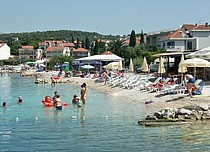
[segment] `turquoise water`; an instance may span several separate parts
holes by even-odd
[[[86,151],[143,151],[210,151],[210,124],[201,124],[178,126],[156,127],[145,127],[137,125],[137,121],[145,116],[153,110],[149,107],[142,104],[129,101],[119,101],[108,96],[99,91],[89,89],[88,94],[87,104],[80,109],[71,104],[71,99],[74,94],[79,94],[80,87],[69,84],[58,84],[56,88],[49,85],[38,85],[34,83],[34,79],[30,77],[19,77],[19,75],[13,75],[9,76],[5,75],[0,78],[1,102],[7,101],[8,105],[6,108],[0,107],[0,151]],[[59,92],[63,101],[70,103],[70,106],[66,107],[61,111],[58,111],[53,108],[44,107],[41,102],[47,94],[52,96],[55,89]],[[22,105],[17,104],[17,96],[23,96],[24,101]]]

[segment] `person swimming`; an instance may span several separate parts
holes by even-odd
[[[73,104],[79,103],[80,98],[76,95],[74,95],[72,101]]]
[[[7,105],[8,104],[4,101],[2,104],[3,107],[6,107]]]
[[[18,98],[18,102],[19,104],[23,103],[23,99],[22,96],[19,96]]]

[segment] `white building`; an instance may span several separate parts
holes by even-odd
[[[160,44],[162,48],[164,48],[168,51],[175,52],[189,51],[193,51],[205,48],[205,47],[210,46],[210,27],[207,23],[204,25],[200,25],[194,24],[196,25],[190,24],[185,24],[181,26],[181,28],[175,31],[164,37],[160,40]]]
[[[9,59],[10,56],[11,58],[11,50],[9,46],[5,43],[4,42],[0,42],[0,60],[4,60]]]
[[[71,49],[70,51],[69,47],[60,46],[54,47],[56,46],[52,47],[48,47],[46,50],[46,54],[47,58],[50,58],[55,55],[63,55],[70,56]]]

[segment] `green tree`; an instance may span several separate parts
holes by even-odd
[[[81,43],[82,48],[85,48],[85,44],[84,40],[81,41],[82,45]]]
[[[145,43],[144,39],[144,35],[143,30],[141,30],[140,39],[140,44],[144,44]]]
[[[93,55],[95,55],[99,54],[99,44],[97,40],[95,40],[95,43],[93,49]]]
[[[69,62],[69,64],[71,67],[73,63],[73,59],[72,56],[57,55],[55,55],[51,57],[49,64],[49,68],[52,69],[53,69],[55,65],[59,64],[63,64],[65,62]]]
[[[75,37],[71,36],[71,42],[74,43],[74,38]]]
[[[90,48],[90,41],[88,37],[86,36],[85,43],[85,47],[88,51]]]
[[[115,54],[121,57],[123,57],[124,53],[122,50],[123,50],[122,45],[123,47],[123,41],[119,39],[115,39],[117,40],[112,41],[109,46],[109,50]]]
[[[136,35],[134,30],[132,30],[130,37],[130,41],[129,46],[131,47],[135,47],[136,45]]]
[[[77,42],[75,47],[76,49],[80,47],[80,41],[78,37],[77,39],[76,43]]]

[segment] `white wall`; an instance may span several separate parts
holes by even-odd
[[[206,37],[210,37],[210,31],[191,31],[191,33],[192,37],[196,37],[200,38],[204,37],[208,38]]]
[[[4,43],[0,43],[0,60],[10,59],[8,58],[11,57],[11,52],[10,54],[11,51],[9,46],[5,43],[3,44]]]
[[[197,38],[197,44],[196,48],[197,50],[202,49],[206,47],[210,46],[210,37],[208,38]]]

